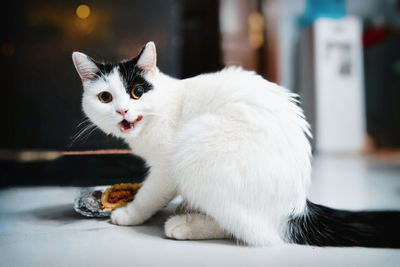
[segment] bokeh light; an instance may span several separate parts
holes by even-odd
[[[76,14],[80,19],[84,19],[88,18],[90,14],[90,10],[89,6],[88,6],[84,4],[80,5],[79,5],[76,10]]]
[[[248,37],[250,45],[253,49],[258,49],[262,47],[264,43],[264,18],[262,14],[258,12],[253,12],[248,16],[249,35]]]

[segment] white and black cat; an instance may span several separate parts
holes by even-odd
[[[106,133],[124,139],[134,153],[144,158],[152,169],[132,204],[115,210],[111,215],[111,222],[120,225],[135,225],[143,223],[178,194],[182,195],[191,209],[198,211],[172,217],[165,223],[165,235],[175,239],[202,239],[232,237],[249,245],[262,246],[285,242],[323,246],[351,246],[400,247],[399,228],[400,216],[395,212],[354,212],[335,210],[312,203],[305,197],[310,182],[311,162],[311,150],[308,138],[311,134],[303,113],[297,104],[296,95],[252,72],[235,67],[228,68],[216,73],[206,74],[183,80],[174,79],[160,72],[156,65],[156,50],[153,42],[149,42],[135,58],[115,64],[100,63],[79,52],[73,52],[73,61],[83,83],[83,110],[93,123]]]

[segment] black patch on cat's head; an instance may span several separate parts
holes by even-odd
[[[123,80],[124,86],[128,94],[131,95],[131,90],[136,86],[141,86],[145,93],[153,89],[153,85],[143,78],[145,71],[138,67],[137,66],[137,62],[144,50],[143,48],[142,51],[134,58],[130,60],[124,61],[117,63],[100,63],[90,58],[91,61],[96,64],[99,70],[95,75],[96,79],[99,78],[103,78],[111,72],[116,68],[121,75]]]

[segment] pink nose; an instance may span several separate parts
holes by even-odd
[[[124,110],[120,109],[121,110],[117,110],[115,111],[124,117],[128,111],[128,109],[122,109]]]

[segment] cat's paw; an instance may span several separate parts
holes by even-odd
[[[122,207],[115,210],[111,213],[111,221],[113,224],[125,226],[133,225],[137,225],[143,223],[144,219],[133,209],[126,206]]]
[[[165,232],[165,235],[169,238],[173,239],[182,240],[190,239],[192,235],[192,230],[185,215],[177,215],[179,216],[174,216],[168,219],[165,224],[164,228]]]

